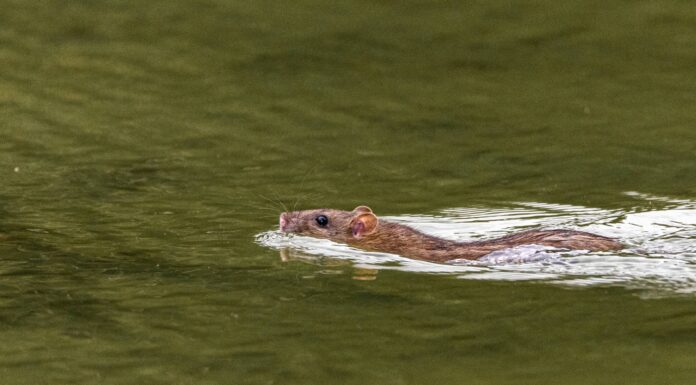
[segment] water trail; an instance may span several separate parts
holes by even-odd
[[[644,295],[696,294],[696,202],[631,192],[626,194],[636,199],[636,207],[629,210],[609,210],[569,205],[528,202],[519,202],[504,208],[469,207],[445,209],[438,216],[410,215],[389,217],[385,219],[405,224],[441,237],[463,241],[490,238],[529,228],[560,228],[581,230],[618,238],[628,247],[618,252],[604,252],[570,251],[532,245],[497,251],[476,261],[456,260],[444,265],[414,260],[391,254],[367,252],[325,240],[283,234],[273,231],[259,234],[256,241],[268,247],[294,249],[309,257],[326,257],[351,260],[358,267],[377,269],[392,269],[415,272],[456,274],[460,279],[493,280],[535,280],[570,286],[618,286],[641,290]]]

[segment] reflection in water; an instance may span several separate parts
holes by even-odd
[[[256,237],[259,244],[281,249],[281,259],[288,260],[288,249],[295,250],[296,258],[313,259],[320,257],[352,261],[356,269],[393,269],[418,272],[456,274],[463,279],[490,280],[541,280],[572,286],[611,285],[644,289],[653,296],[671,293],[696,293],[696,202],[656,197],[637,193],[626,194],[642,201],[656,201],[661,203],[651,210],[608,210],[567,205],[526,202],[514,204],[507,208],[458,208],[445,210],[438,216],[413,215],[384,218],[409,225],[434,235],[464,241],[495,237],[530,228],[562,228],[582,230],[618,238],[626,245],[626,249],[616,252],[568,251],[532,245],[513,248],[492,253],[476,261],[458,260],[443,264],[414,260],[391,254],[367,252],[325,240],[282,234],[272,230]]]
[[[345,268],[351,268],[352,280],[371,281],[377,279],[378,269],[353,266],[348,260],[337,258],[323,258],[300,252],[292,248],[284,247],[280,249],[280,257],[282,262],[297,261],[301,261],[320,265],[325,268],[316,272],[317,274],[326,275],[335,275],[344,273]]]
[[[376,279],[377,278],[378,270],[374,269],[360,268],[356,268],[353,273],[352,279],[356,280],[367,281],[371,281]]]

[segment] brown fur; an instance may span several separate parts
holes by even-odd
[[[280,231],[328,239],[366,250],[391,253],[422,260],[441,262],[456,259],[476,259],[497,250],[523,245],[535,244],[560,248],[599,251],[617,250],[622,248],[621,244],[613,239],[585,232],[569,230],[534,230],[522,232],[491,240],[471,242],[457,242],[428,235],[407,226],[378,219],[367,206],[360,206],[352,211],[344,211],[329,209],[320,209],[282,213],[280,219]],[[320,214],[328,217],[328,223],[324,228],[315,221]]]

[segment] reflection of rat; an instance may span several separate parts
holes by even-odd
[[[567,249],[575,249],[595,251],[619,250],[623,246],[613,239],[585,232],[569,230],[536,230],[526,231],[491,240],[471,242],[458,242],[427,235],[408,226],[378,219],[369,207],[360,206],[351,211],[344,211],[329,209],[321,209],[281,213],[279,221],[280,231],[327,239],[370,251],[385,252],[423,260],[442,262],[455,259],[476,259],[494,251],[517,246],[534,244]]]

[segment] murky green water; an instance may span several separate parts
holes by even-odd
[[[16,384],[218,384],[463,384],[692,384],[696,375],[696,296],[675,294],[648,299],[632,287],[565,287],[536,281],[464,280],[448,275],[383,270],[376,275],[344,260],[305,258],[282,261],[277,250],[256,244],[256,235],[275,227],[280,208],[274,201],[305,208],[324,206],[348,209],[362,203],[385,215],[432,214],[451,207],[500,207],[512,202],[544,202],[629,211],[649,210],[660,203],[635,200],[626,190],[692,200],[696,194],[696,5],[683,1],[583,2],[385,2],[41,1],[0,0],[0,382]]]

